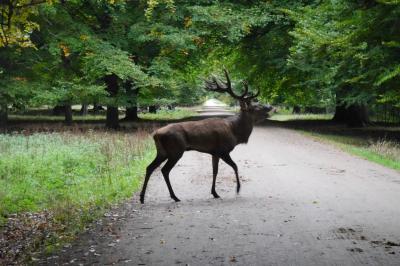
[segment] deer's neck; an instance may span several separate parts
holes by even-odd
[[[247,143],[251,133],[253,129],[253,120],[251,116],[251,115],[246,112],[240,112],[240,114],[236,116],[235,117],[232,122],[233,132],[237,139],[238,143]]]

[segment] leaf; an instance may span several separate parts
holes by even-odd
[[[378,79],[374,84],[374,85],[379,86],[388,81],[400,75],[400,64],[399,64],[392,69],[387,71],[378,77]]]

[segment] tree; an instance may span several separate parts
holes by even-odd
[[[315,91],[319,88],[332,93],[336,106],[335,120],[345,122],[352,126],[362,126],[369,122],[367,108],[372,102],[383,98],[382,92],[391,94],[395,88],[389,85],[381,86],[384,82],[386,73],[389,80],[397,78],[396,71],[387,70],[388,63],[394,67],[399,63],[399,58],[396,54],[396,48],[388,47],[387,43],[392,41],[396,43],[399,30],[396,26],[399,22],[399,4],[392,1],[381,1],[377,2],[365,1],[324,1],[316,7],[305,7],[299,12],[290,13],[296,21],[296,27],[291,33],[294,38],[294,44],[291,49],[289,61],[291,67],[295,68],[308,79],[305,88]]]
[[[0,127],[6,126],[8,118],[8,109],[11,107],[23,107],[31,94],[31,90],[27,84],[28,80],[26,76],[27,72],[29,72],[29,68],[24,65],[26,61],[24,56],[28,54],[24,50],[34,47],[29,37],[29,33],[38,28],[38,25],[30,20],[31,15],[37,13],[39,5],[46,1],[30,1],[26,0],[12,1],[0,1],[0,58],[3,60],[0,60]]]

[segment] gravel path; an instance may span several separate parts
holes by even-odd
[[[230,154],[238,165],[242,183],[241,193],[236,196],[233,170],[221,161],[216,190],[223,199],[213,199],[210,193],[212,178],[211,156],[188,151],[171,172],[171,182],[176,194],[183,202],[175,203],[170,199],[165,183],[159,170],[155,172],[150,180],[145,205],[139,205],[138,194],[128,203],[99,222],[97,227],[85,234],[75,243],[56,256],[43,260],[42,264],[68,263],[74,265],[113,265],[263,265],[400,265],[400,173],[347,154],[330,145],[319,143],[292,130],[268,125],[255,128],[248,144],[239,146]]]

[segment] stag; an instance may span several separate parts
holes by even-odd
[[[156,158],[148,165],[142,190],[140,196],[141,203],[144,203],[144,199],[147,185],[150,177],[154,170],[162,163],[167,160],[161,171],[167,185],[171,198],[177,202],[180,201],[176,196],[170,183],[169,174],[171,170],[182,156],[185,151],[194,150],[212,155],[213,178],[211,192],[215,199],[220,197],[216,192],[215,187],[219,161],[221,159],[230,166],[232,167],[235,173],[237,184],[237,194],[240,190],[240,183],[237,164],[231,158],[230,153],[238,144],[247,143],[255,122],[265,119],[272,107],[268,105],[263,105],[253,100],[259,95],[259,89],[254,95],[249,91],[248,82],[243,82],[244,92],[238,95],[233,91],[231,82],[228,72],[224,68],[225,82],[212,75],[211,79],[205,81],[205,89],[213,92],[226,93],[240,102],[240,112],[236,116],[225,118],[212,118],[196,121],[183,122],[171,124],[156,130],[153,136],[157,151]]]

